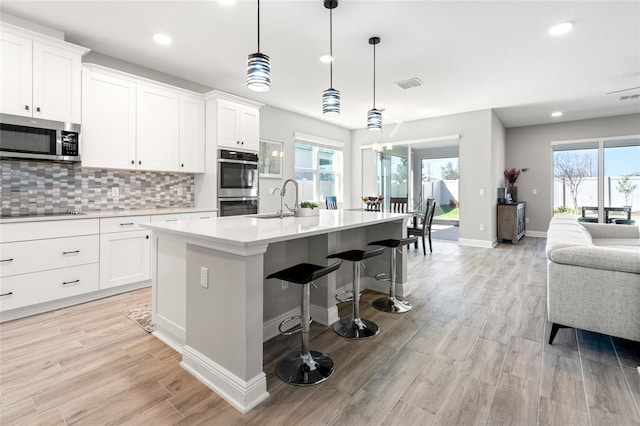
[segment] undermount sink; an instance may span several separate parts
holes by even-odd
[[[262,214],[258,214],[252,215],[250,217],[254,218],[265,219],[269,219],[280,218],[280,214],[278,213],[266,213]],[[289,212],[285,213],[284,213],[283,217],[294,217],[293,213]]]

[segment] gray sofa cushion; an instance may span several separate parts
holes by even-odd
[[[634,250],[597,246],[575,246],[571,247],[558,248],[550,253],[548,258],[553,262],[561,264],[580,266],[589,268],[625,272],[640,274],[640,250]]]

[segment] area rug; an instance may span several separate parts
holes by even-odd
[[[144,305],[129,310],[123,311],[122,314],[133,321],[141,327],[146,331],[150,333],[154,331],[154,325],[152,321],[151,310],[151,305]]]

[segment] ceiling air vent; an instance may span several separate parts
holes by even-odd
[[[401,81],[395,83],[395,85],[404,90],[406,90],[412,88],[423,86],[425,84],[418,78],[413,78]]]
[[[635,94],[631,95],[621,96],[619,99],[619,101],[633,100],[634,99],[640,98],[640,94]]]

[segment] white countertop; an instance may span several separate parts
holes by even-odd
[[[66,214],[48,216],[44,215],[40,216],[12,217],[0,218],[0,223],[10,223],[27,222],[46,221],[69,220],[126,216],[156,215],[167,214],[192,213],[217,211],[216,208],[175,207],[174,207],[168,208],[137,209],[127,210],[90,211],[79,214]]]
[[[209,219],[145,224],[140,226],[150,229],[208,241],[241,247],[246,247],[329,233],[348,229],[411,218],[413,214],[378,212],[319,209],[319,216],[309,217],[257,218],[253,215],[222,217]]]

